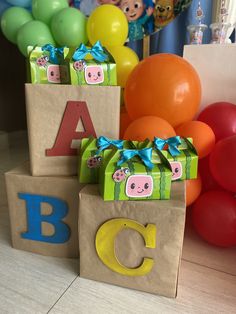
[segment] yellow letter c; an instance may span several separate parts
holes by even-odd
[[[125,229],[129,228],[133,229],[141,234],[145,242],[145,246],[148,248],[156,248],[156,225],[152,224],[148,224],[146,227],[143,225],[133,220],[120,218],[122,219],[116,218],[118,219],[113,219],[106,222],[101,226],[97,232],[96,237],[95,244],[97,253],[102,262],[109,268],[115,272],[123,275],[130,276],[142,276],[148,274],[151,270],[154,264],[153,259],[144,257],[142,264],[136,268],[128,268],[120,263],[116,256],[115,249],[115,240],[119,232]]]

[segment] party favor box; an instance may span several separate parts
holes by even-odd
[[[166,158],[162,154],[159,163],[153,164],[151,162],[152,147],[141,150],[121,150],[113,151],[112,155],[109,151],[104,151],[104,163],[100,172],[99,181],[100,191],[102,196],[105,201],[118,200],[142,200],[165,199],[170,199],[171,180],[172,174],[171,167]]]
[[[131,149],[144,148],[145,143],[136,141],[115,140],[102,136],[97,139],[93,137],[87,138],[82,139],[81,143],[81,147],[80,151],[79,160],[78,174],[80,183],[98,183],[99,175],[99,170],[104,162],[104,157],[108,158],[109,155],[107,151],[108,149],[112,150],[117,149]],[[106,149],[106,155],[103,154]]]
[[[80,275],[81,277],[142,291],[174,298],[177,292],[178,275],[179,271],[183,241],[186,208],[185,205],[185,186],[184,182],[174,182],[172,188],[171,199],[159,201],[118,201],[104,202],[98,192],[97,185],[88,185],[80,191],[79,230],[80,262]]]
[[[68,64],[66,64],[66,57],[69,52],[69,48],[56,48],[51,45],[46,45],[42,47],[28,47],[30,68],[31,82],[34,84],[69,84],[70,80],[69,69]]]
[[[71,85],[92,85],[109,86],[113,86],[117,85],[117,77],[116,64],[113,58],[110,53],[98,42],[91,48],[87,48],[85,45],[81,44],[79,48],[75,51],[70,61],[70,67]]]
[[[155,138],[153,142],[153,147],[159,149],[167,148],[166,150],[162,150],[162,152],[168,160],[171,166],[172,170],[172,181],[181,180],[196,179],[198,171],[198,157],[197,152],[195,148],[192,143],[192,138],[181,138],[178,136],[167,139]],[[156,154],[155,148],[153,151],[154,159]]]

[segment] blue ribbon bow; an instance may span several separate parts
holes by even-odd
[[[42,47],[42,51],[48,51],[49,53],[49,61],[54,64],[59,64],[58,55],[58,54],[63,55],[64,51],[64,47],[59,48],[55,48],[54,46],[50,44],[47,44]]]
[[[96,153],[97,155],[101,153],[102,151],[106,149],[110,146],[113,146],[117,148],[118,149],[123,149],[124,140],[112,140],[106,137],[102,136],[97,139],[97,143],[98,151]]]
[[[99,41],[98,40],[92,48],[88,48],[83,44],[80,45],[79,48],[77,48],[72,57],[73,60],[75,61],[84,60],[85,57],[89,54],[91,54],[94,59],[100,62],[103,62],[108,59],[108,57],[105,53]]]
[[[181,138],[178,136],[174,137],[172,137],[165,140],[157,137],[154,138],[154,144],[157,149],[162,150],[166,144],[167,146],[168,144],[168,150],[173,157],[180,155],[181,152],[180,151],[178,148],[178,147],[181,143]]]
[[[148,169],[153,169],[154,166],[151,161],[152,157],[152,148],[144,148],[146,149],[138,150],[125,150],[121,152],[121,159],[118,161],[117,166],[121,166],[122,164],[136,156],[139,156],[142,161]]]

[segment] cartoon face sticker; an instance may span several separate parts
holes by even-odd
[[[85,79],[87,83],[87,84],[92,85],[99,84],[104,82],[104,72],[102,66],[97,65],[95,66],[87,66],[85,69]]]
[[[75,62],[74,62],[73,66],[75,70],[79,71],[83,71],[86,66],[86,62],[84,60],[80,60]]]
[[[172,181],[174,181],[180,179],[182,176],[182,164],[179,162],[173,161],[175,162],[170,162],[170,163],[172,170]]]
[[[131,21],[135,21],[141,17],[144,11],[144,5],[142,0],[121,0],[120,7],[123,12],[126,16],[128,21],[131,22]]]
[[[36,63],[38,66],[45,67],[48,61],[49,61],[49,57],[47,56],[43,56],[39,58],[36,60]]]
[[[120,182],[124,181],[126,177],[129,173],[130,172],[128,168],[124,168],[116,170],[112,177],[114,181],[119,183]]]
[[[101,164],[102,160],[102,157],[100,156],[93,156],[95,157],[91,157],[87,160],[87,164],[88,168],[92,169],[93,168],[99,168]]]
[[[48,82],[55,83],[61,83],[60,76],[60,69],[59,65],[49,65],[47,69],[47,74]]]
[[[153,192],[153,180],[152,176],[148,175],[132,175],[127,179],[126,188],[126,195],[129,197],[141,198],[151,196]]]

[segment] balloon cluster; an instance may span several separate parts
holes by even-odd
[[[199,77],[191,65],[182,58],[168,54],[158,54],[147,58],[138,64],[131,73],[126,84],[124,96],[125,106],[121,113],[121,137],[125,139],[140,140],[156,137],[166,138],[178,135],[184,137],[191,137],[198,153],[199,159],[199,179],[186,181],[186,198],[187,206],[192,205],[193,223],[198,233],[207,241],[212,244],[225,247],[236,245],[236,200],[234,196],[236,192],[236,105],[227,103],[218,103],[210,105],[201,113],[196,121],[192,121],[198,112],[201,96],[201,89]]]
[[[224,247],[236,246],[236,182],[235,178],[236,174],[236,105],[225,102],[219,102],[210,105],[200,113],[198,120],[209,125],[215,134],[216,144],[210,154],[205,158],[200,160],[199,169],[202,178],[203,192],[194,205],[192,211],[193,223],[198,233],[207,241],[212,244]]]
[[[17,45],[24,56],[28,56],[28,46],[43,46],[48,43],[57,46],[78,47],[81,43],[86,44],[89,42],[93,45],[98,40],[106,47],[113,56],[117,65],[118,86],[124,87],[129,74],[134,67],[138,64],[139,60],[135,52],[129,48],[124,46],[128,33],[128,22],[123,12],[117,7],[113,5],[103,5],[96,8],[87,20],[86,16],[79,10],[69,6],[68,0],[7,0],[18,5],[7,9],[4,13],[1,19],[1,28],[3,33],[8,40]],[[32,4],[32,14],[22,6]]]

